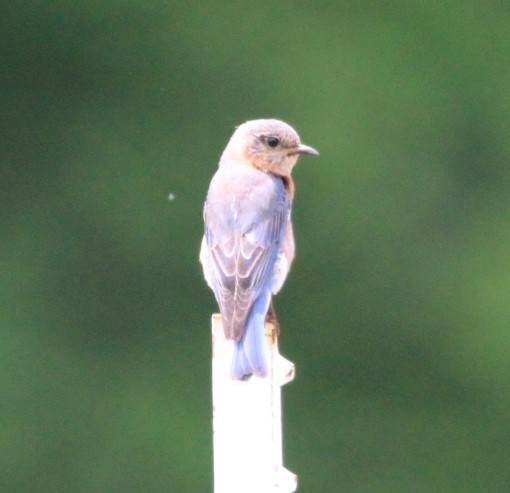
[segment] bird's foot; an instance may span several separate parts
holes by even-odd
[[[273,305],[272,301],[266,315],[266,323],[272,324],[274,328],[274,330],[277,336],[281,335],[280,334],[280,325],[277,319],[277,318]]]

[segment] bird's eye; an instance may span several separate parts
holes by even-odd
[[[277,137],[273,136],[269,136],[267,139],[267,143],[270,147],[275,148],[280,143],[280,139]]]

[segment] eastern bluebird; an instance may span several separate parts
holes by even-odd
[[[225,337],[236,341],[231,370],[231,378],[245,380],[253,374],[264,378],[268,372],[265,336],[265,317],[275,317],[271,305],[272,294],[276,294],[282,286],[294,257],[294,241],[291,220],[291,208],[294,192],[294,184],[290,174],[300,154],[319,154],[316,150],[300,143],[300,138],[293,128],[281,121],[272,119],[262,119],[246,122],[238,127],[231,138],[221,157],[218,169],[211,182],[204,208],[205,233],[202,242],[200,256],[206,281],[214,293],[221,312]]]

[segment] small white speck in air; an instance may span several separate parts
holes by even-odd
[[[173,201],[175,199],[175,195],[173,193],[169,193],[168,198],[169,201]]]

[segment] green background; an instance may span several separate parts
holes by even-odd
[[[2,2],[0,25],[1,102],[0,113],[0,398],[0,491],[5,492],[212,492],[210,356],[210,314],[217,310],[198,263],[203,201],[220,154],[236,125],[251,118],[278,117],[295,126],[305,143],[320,149],[319,158],[302,158],[294,172],[297,190],[293,214],[298,257],[276,304],[282,329],[281,352],[297,364],[297,379],[283,390],[285,465],[300,476],[300,492],[508,493],[510,486],[510,3],[501,1],[219,2],[78,1]]]

